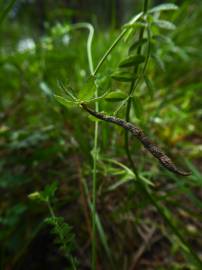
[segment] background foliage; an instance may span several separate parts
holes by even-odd
[[[93,22],[96,31],[93,47],[93,59],[96,64],[120,32],[120,25],[141,10],[142,1],[100,1],[47,1],[13,1],[13,5],[8,13],[4,13],[10,1],[1,1],[0,50],[0,180],[1,199],[0,204],[0,269],[49,269],[71,269],[72,265],[81,269],[90,269],[91,239],[92,235],[90,207],[92,184],[92,164],[93,130],[94,120],[78,107],[71,107],[66,109],[58,104],[52,94],[64,95],[62,88],[66,88],[70,85],[75,94],[83,88],[89,75],[86,53],[86,31],[68,31],[70,24],[85,21]],[[178,1],[179,9],[174,12],[163,13],[162,18],[171,20],[177,27],[171,30],[165,27],[161,30],[155,29],[158,41],[154,44],[155,52],[148,67],[147,73],[152,83],[149,87],[144,81],[140,83],[136,91],[131,120],[141,126],[149,136],[166,150],[178,164],[189,169],[192,173],[191,177],[184,178],[176,176],[166,171],[149,155],[145,151],[136,140],[130,140],[130,147],[142,180],[149,185],[157,201],[163,205],[167,215],[188,242],[194,253],[201,259],[202,253],[201,228],[202,190],[202,141],[201,76],[202,78],[200,39],[202,28],[202,2],[198,1]],[[133,183],[134,175],[128,164],[124,149],[124,140],[123,131],[107,123],[100,123],[99,138],[97,198],[97,246],[98,252],[97,269],[200,269],[193,260],[189,258],[186,247],[176,237],[148,199],[138,189]],[[110,76],[127,54],[129,43],[122,41],[108,58],[98,76],[102,94],[107,90],[119,90],[126,93],[126,84],[112,80]],[[117,103],[104,100],[100,109],[112,114],[117,107]]]

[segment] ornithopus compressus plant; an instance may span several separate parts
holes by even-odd
[[[100,126],[98,120],[108,122],[119,126],[123,128],[125,133],[125,151],[130,167],[134,174],[135,179],[134,183],[138,188],[138,190],[144,194],[162,217],[167,225],[184,246],[183,252],[189,255],[197,267],[202,267],[202,264],[196,253],[195,253],[171,220],[167,211],[156,199],[146,182],[142,180],[134,163],[129,142],[129,135],[131,134],[140,141],[145,148],[162,164],[164,168],[180,176],[188,176],[190,173],[179,169],[163,151],[159,148],[158,143],[154,144],[141,128],[131,122],[131,112],[133,106],[137,106],[136,93],[140,84],[144,81],[149,91],[153,92],[153,85],[147,73],[147,68],[151,58],[155,56],[155,45],[158,41],[157,34],[161,29],[172,30],[176,26],[171,22],[160,18],[162,12],[177,10],[177,6],[173,4],[163,4],[150,9],[148,6],[148,0],[145,0],[142,11],[131,19],[128,23],[124,25],[121,32],[103,56],[95,68],[92,53],[92,43],[94,35],[94,30],[91,24],[85,23],[79,23],[68,28],[72,31],[83,28],[89,31],[87,42],[87,53],[89,69],[90,74],[82,88],[78,90],[72,90],[71,87],[62,87],[66,94],[66,97],[55,95],[56,100],[67,108],[71,108],[72,105],[94,117],[94,143],[92,151],[93,164],[92,175],[92,201],[89,201],[89,205],[92,215],[92,269],[96,269],[96,234],[100,232],[98,224],[99,220],[96,209],[97,183],[98,146],[98,139]],[[101,69],[106,62],[108,57],[119,44],[124,41],[128,44],[128,53],[126,57],[120,61],[117,68],[111,72],[107,79],[124,83],[125,87],[128,91],[115,90],[102,85],[101,80],[102,76]],[[115,101],[117,105],[110,115],[99,111],[102,107],[103,103],[108,101]],[[105,239],[102,240],[107,252],[107,247]],[[121,117],[116,116],[120,113]],[[85,187],[88,193],[90,191]]]

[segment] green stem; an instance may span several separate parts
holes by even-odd
[[[132,97],[131,97],[135,89],[135,85],[137,78],[136,80],[136,76],[134,76],[134,78],[131,83],[128,96],[129,96],[129,98],[127,102],[126,113],[125,118],[128,123],[130,120],[130,114],[132,99]],[[128,159],[131,165],[133,163],[129,148],[129,136],[128,131],[125,131],[125,149]],[[141,40],[143,36],[144,32],[144,28],[142,28],[139,35],[139,40]],[[136,65],[134,69],[134,75],[136,75],[138,73],[139,65]],[[138,49],[137,54],[140,55],[142,47],[140,46]]]
[[[124,37],[128,30],[127,28],[123,29],[122,31],[115,40],[105,53],[101,59],[98,63],[95,69],[93,74],[94,76],[96,75],[103,64],[108,56],[111,52],[122,39]],[[133,18],[129,21],[129,24],[134,24],[143,14],[142,12],[138,14]]]
[[[92,200],[92,220],[93,228],[92,233],[93,237],[92,244],[92,269],[95,270],[96,268],[96,202],[97,184],[97,160],[98,154],[97,156],[98,148],[98,133],[99,125],[97,121],[95,123],[94,136],[93,163],[93,181]],[[98,111],[99,110],[97,101],[96,103],[96,111]]]
[[[91,212],[92,210],[92,244],[92,270],[96,270],[96,257],[97,259],[96,245],[97,241],[96,240],[96,211],[97,181],[97,160],[98,154],[97,156],[98,150],[98,134],[99,126],[98,122],[95,122],[94,132],[94,136],[93,157],[93,177],[92,198],[92,207]],[[87,40],[87,52],[88,62],[90,73],[93,77],[95,74],[93,65],[92,54],[92,44],[94,33],[94,29],[91,24],[87,23],[79,23],[74,26],[74,27],[79,28],[87,28],[89,31],[88,39]],[[95,102],[95,109],[98,113],[99,107],[98,102]],[[95,93],[95,99],[96,97],[97,99],[98,95],[97,87]]]
[[[99,62],[94,71],[93,75],[96,75],[99,70],[106,59],[107,57],[119,42],[124,36],[128,30],[126,29],[124,29],[115,40],[110,47],[105,53]]]
[[[93,159],[93,178],[92,199],[92,224],[93,228],[92,239],[92,269],[95,270],[96,268],[96,196],[97,176],[97,166],[98,136],[98,130],[99,126],[97,121],[95,124],[94,134]],[[94,29],[92,25],[84,22],[85,23],[78,23],[73,25],[70,29],[70,30],[79,29],[87,29],[89,32],[87,39],[87,47],[86,45],[87,53],[88,63],[90,74],[92,77],[94,74],[94,70],[92,52],[92,45],[94,34]],[[95,110],[99,112],[98,102],[95,102]],[[95,100],[98,96],[98,92],[96,88],[95,95]]]
[[[128,138],[128,133],[126,130],[125,137],[125,150],[131,167],[136,177],[136,181],[134,182],[135,186],[137,183],[137,185],[142,192],[150,201],[155,207],[159,213],[166,223],[181,242],[185,245],[189,252],[192,257],[200,268],[198,269],[201,269],[202,265],[201,261],[197,255],[192,249],[189,244],[184,238],[166,214],[164,209],[156,200],[153,196],[147,189],[147,188],[141,180],[138,172],[135,166],[130,152]],[[135,78],[131,83],[129,91],[129,98],[127,103],[126,114],[126,121],[130,120],[131,99],[130,95],[131,96],[135,89],[135,85],[136,81]],[[144,74],[148,63],[150,51],[150,43],[148,46],[148,50],[146,59],[145,64],[143,70],[143,76]],[[145,0],[143,9],[144,15],[147,11],[148,7],[148,0]],[[144,28],[142,28],[140,32],[139,39],[140,40],[143,36],[144,32]],[[134,70],[134,74],[137,74],[138,70],[138,65],[136,66]],[[141,46],[140,46],[137,52],[137,54],[141,54]],[[150,33],[148,28],[148,38],[150,41]]]
[[[97,178],[97,169],[98,147],[98,136],[99,126],[98,122],[95,123],[94,136],[93,157],[93,180],[92,201],[92,219],[93,229],[92,250],[92,270],[96,270],[96,200]],[[90,72],[92,76],[96,75],[107,58],[107,57],[116,46],[119,42],[124,36],[127,33],[128,29],[123,29],[123,30],[120,34],[105,53],[99,62],[95,69],[93,68],[92,53],[92,42],[94,33],[94,29],[93,28],[90,24],[86,23],[79,23],[75,25],[74,24],[74,28],[86,28],[89,30],[89,34],[87,42],[87,52],[89,67]],[[137,20],[142,16],[142,13],[140,13],[129,22],[133,23]],[[99,110],[99,106],[97,101],[95,104],[95,109],[97,113]],[[98,92],[96,88],[95,97],[96,99],[98,96]]]

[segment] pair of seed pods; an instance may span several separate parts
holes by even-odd
[[[97,112],[89,108],[85,103],[81,103],[82,108],[90,114],[99,119],[116,124],[116,125],[120,126],[126,130],[127,130],[133,134],[153,156],[158,159],[161,164],[168,170],[173,172],[179,175],[186,176],[188,176],[192,173],[183,171],[177,168],[176,166],[166,154],[156,145],[148,138],[140,128],[131,123],[119,118],[113,116],[109,116],[105,114]]]

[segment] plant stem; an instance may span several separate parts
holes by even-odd
[[[123,29],[122,31],[115,40],[105,53],[101,59],[98,63],[94,71],[93,75],[95,76],[105,61],[108,56],[111,52],[122,39],[124,37],[128,30],[127,28]],[[138,14],[133,18],[128,22],[131,24],[135,23],[143,14],[142,12]]]
[[[98,150],[98,137],[99,123],[95,121],[94,134],[93,157],[93,177],[92,198],[92,210],[91,208],[92,214],[92,270],[96,270],[96,260],[97,256],[96,247],[97,242],[96,239],[96,206],[97,176],[97,160],[98,154],[97,156]],[[91,24],[85,23],[79,23],[81,24],[77,24],[77,26],[87,28],[89,29],[89,33],[87,41],[87,54],[90,73],[93,77],[95,73],[93,65],[92,54],[92,44],[94,33],[94,29]],[[98,113],[99,107],[98,102],[95,102],[95,109]],[[95,93],[95,99],[96,97],[97,99],[98,95],[97,87]]]
[[[195,252],[194,252],[189,244],[184,238],[173,223],[169,218],[166,213],[164,207],[159,204],[154,197],[151,192],[148,191],[146,186],[145,185],[141,180],[139,176],[139,174],[135,166],[130,152],[129,145],[128,137],[128,133],[126,130],[125,135],[125,150],[131,167],[136,177],[136,181],[133,183],[138,186],[140,190],[149,199],[152,205],[153,204],[154,205],[158,212],[172,231],[185,246],[192,257],[200,268],[198,269],[201,269],[202,265],[201,261]],[[135,88],[136,79],[134,79],[131,83],[129,91],[129,98],[127,103],[126,114],[126,121],[130,120],[131,98],[131,94],[134,92]],[[144,75],[149,58],[150,50],[150,45],[149,43],[148,50],[146,60],[143,70],[143,75]],[[144,15],[147,11],[148,7],[148,0],[144,0],[144,4],[143,11]],[[139,35],[139,41],[143,36],[144,32],[144,28],[142,28]],[[138,70],[138,64],[134,69],[134,74],[137,74]],[[137,54],[141,54],[141,45],[138,49]],[[150,33],[148,28],[148,39],[150,39]]]
[[[128,123],[130,120],[130,116],[131,104],[132,100],[131,96],[135,89],[135,85],[137,78],[134,76],[134,78],[131,83],[128,96],[129,96],[129,98],[127,102],[126,113],[125,118]],[[131,165],[133,162],[130,152],[129,147],[129,136],[127,131],[125,131],[125,149],[128,159]],[[148,0],[145,0],[144,2],[143,13],[144,15],[147,11],[148,7]],[[139,35],[139,41],[143,38],[144,30],[144,28],[141,28]],[[138,65],[134,67],[134,75],[135,75],[138,73],[139,65]],[[137,55],[139,55],[141,54],[142,46],[139,46],[137,51]]]
[[[95,121],[94,136],[93,157],[93,179],[92,200],[92,223],[93,229],[92,236],[93,234],[92,245],[92,270],[96,270],[96,200],[97,178],[97,169],[98,147],[98,137],[99,123]],[[87,23],[79,23],[74,26],[76,28],[87,28],[89,31],[89,33],[87,41],[87,54],[89,66],[89,69],[92,76],[95,76],[107,58],[107,57],[127,32],[128,30],[127,28],[122,31],[109,48],[105,53],[97,65],[95,69],[93,68],[92,51],[92,43],[94,32],[93,26]],[[134,23],[137,20],[142,16],[141,12],[130,21]],[[99,111],[99,107],[98,102],[95,102],[95,111],[97,112]],[[98,95],[97,87],[95,93],[95,99],[96,97],[97,99]],[[132,88],[132,90],[134,86],[133,84]]]
[[[97,160],[98,154],[97,156],[98,148],[98,133],[99,125],[97,121],[95,123],[94,135],[94,139],[93,158],[93,181],[92,200],[92,220],[93,228],[92,232],[93,236],[92,243],[92,269],[95,270],[96,268],[96,202],[97,184]],[[97,101],[95,105],[96,112],[97,111],[99,110]],[[97,97],[97,92],[96,95]]]
[[[97,179],[97,160],[98,154],[97,156],[98,150],[98,137],[99,123],[95,121],[94,134],[93,157],[93,175],[92,200],[92,206],[91,210],[92,216],[92,262],[92,270],[96,270],[96,256],[97,258],[96,251],[96,199]],[[92,44],[94,33],[94,29],[92,25],[88,23],[78,23],[73,26],[73,29],[82,28],[88,29],[89,31],[88,37],[87,40],[87,48],[86,46],[87,52],[88,64],[91,77],[92,75],[93,77],[96,73],[94,70],[92,52]],[[97,100],[95,103],[95,109],[98,113],[99,109],[99,106]],[[98,96],[98,92],[96,87],[95,96],[95,100]]]
[[[99,70],[106,59],[107,57],[119,42],[124,36],[128,30],[126,29],[124,29],[115,40],[110,47],[105,53],[99,62],[94,71],[93,75],[95,76]]]

